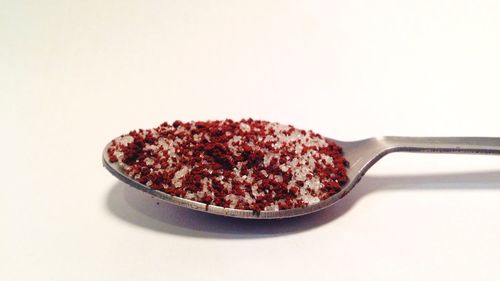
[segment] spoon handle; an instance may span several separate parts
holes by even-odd
[[[406,137],[388,136],[381,138],[385,143],[391,152],[399,151],[410,152],[450,153],[488,154],[500,154],[500,138],[484,137]]]

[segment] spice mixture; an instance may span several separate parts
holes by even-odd
[[[222,207],[260,211],[276,210],[305,207],[325,199],[340,191],[342,185],[347,181],[346,170],[347,161],[342,156],[342,148],[312,131],[299,130],[292,126],[249,119],[245,119],[237,122],[231,120],[184,123],[176,120],[172,125],[165,123],[155,129],[133,131],[114,140],[107,151],[111,162],[116,162],[126,175],[151,188],[163,191],[171,195]]]

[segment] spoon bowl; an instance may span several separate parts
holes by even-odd
[[[251,210],[242,210],[210,205],[174,196],[161,191],[152,189],[124,174],[117,164],[111,162],[106,152],[111,143],[106,146],[103,152],[103,163],[105,168],[120,180],[132,187],[138,189],[164,201],[180,206],[217,215],[250,219],[275,219],[293,217],[309,214],[331,206],[349,193],[362,178],[369,168],[384,156],[392,152],[452,153],[485,154],[500,154],[500,138],[464,137],[398,137],[388,136],[348,142],[331,139],[343,148],[344,156],[350,164],[347,170],[348,181],[342,187],[340,191],[327,199],[305,207],[273,211],[265,211],[255,212]]]

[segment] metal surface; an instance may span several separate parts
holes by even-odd
[[[180,206],[219,215],[250,219],[275,219],[299,216],[315,212],[332,205],[347,194],[358,183],[369,168],[385,155],[392,152],[452,153],[485,154],[500,154],[500,138],[460,137],[380,137],[351,142],[335,141],[344,148],[344,156],[350,163],[347,173],[350,180],[343,187],[341,191],[328,199],[307,207],[275,211],[262,211],[258,213],[247,210],[239,210],[210,205],[173,196],[157,190],[153,190],[125,175],[116,164],[110,162],[106,152],[111,143],[107,145],[103,152],[103,165],[117,178],[131,186],[167,202]]]

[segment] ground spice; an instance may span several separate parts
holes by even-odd
[[[199,122],[187,122],[175,121],[172,125],[165,123],[154,129],[133,131],[114,140],[107,152],[111,162],[117,162],[124,173],[150,188],[163,191],[171,195],[222,207],[259,211],[276,210],[304,207],[326,199],[340,191],[342,185],[347,181],[346,170],[347,161],[342,155],[342,149],[336,144],[311,131],[299,130],[292,126],[249,119],[245,119],[237,122],[231,120]]]

